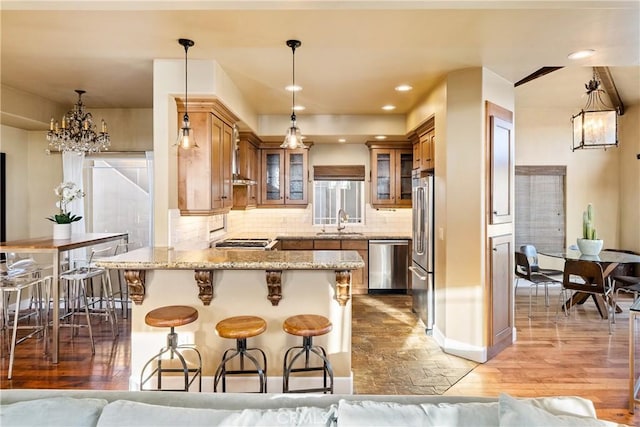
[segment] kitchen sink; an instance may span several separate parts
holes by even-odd
[[[338,232],[317,232],[316,235],[321,236],[332,236],[330,237],[338,236],[342,236],[349,235],[353,236],[354,235],[361,236],[364,234],[360,232],[344,231],[340,231]]]

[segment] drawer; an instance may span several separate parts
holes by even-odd
[[[281,250],[313,250],[314,248],[313,240],[308,240],[281,240]]]
[[[341,249],[341,241],[339,240],[327,239],[317,239],[319,240],[314,240],[313,249],[322,250],[337,250]]]
[[[368,240],[354,240],[348,239],[350,240],[342,240],[342,244],[341,248],[344,250],[368,250]]]

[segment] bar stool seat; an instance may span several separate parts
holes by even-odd
[[[156,308],[145,315],[145,324],[154,327],[169,327],[170,331],[167,337],[167,344],[157,354],[147,361],[141,372],[140,389],[158,391],[188,391],[194,381],[198,378],[198,391],[201,391],[202,381],[202,360],[200,352],[194,345],[188,344],[178,345],[178,337],[174,328],[192,323],[198,319],[198,312],[194,307],[176,305]],[[166,389],[162,387],[162,377],[163,373],[182,373],[184,378],[184,387],[180,389]],[[146,383],[157,377],[156,388],[145,388]],[[184,356],[191,353],[197,360],[190,365]],[[179,367],[163,367],[163,363],[171,365],[176,365],[170,362],[177,359]],[[169,360],[164,358],[168,352]],[[146,377],[145,373],[151,370]]]
[[[222,381],[222,392],[226,392],[226,379],[227,375],[236,375],[257,374],[260,382],[259,393],[267,393],[267,387],[266,377],[267,367],[267,363],[266,356],[263,350],[259,348],[247,348],[247,338],[255,337],[263,333],[266,329],[266,321],[260,317],[254,316],[237,316],[224,319],[217,323],[215,327],[217,335],[223,338],[236,339],[236,347],[227,349],[223,354],[222,359],[216,370],[214,378],[214,392],[216,392],[220,381]],[[228,369],[227,365],[235,358],[239,358],[240,369]],[[246,369],[244,365],[245,363],[245,358],[250,361],[255,369]],[[257,357],[251,354],[252,352],[258,354],[262,359],[262,365],[259,361]]]
[[[290,347],[285,353],[283,365],[283,393],[296,392],[320,392],[333,394],[333,371],[325,350],[322,346],[313,345],[313,337],[328,334],[332,329],[332,324],[329,319],[321,315],[309,314],[302,314],[289,317],[283,323],[283,330],[289,334],[303,337],[303,341],[302,346],[298,346]],[[323,387],[291,390],[289,386],[290,377],[292,373],[303,372],[310,371],[323,371]],[[321,361],[321,365],[312,366],[310,357],[313,353]],[[296,360],[304,355],[304,367],[294,367]]]

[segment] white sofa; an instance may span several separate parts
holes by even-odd
[[[147,426],[290,426],[494,426],[543,426],[560,425],[613,426],[618,424],[596,419],[595,410],[591,401],[576,397],[553,397],[529,399],[516,399],[504,394],[497,399],[441,396],[274,394],[234,394],[76,390],[17,390],[3,390],[0,394],[0,426],[96,426],[100,427]]]

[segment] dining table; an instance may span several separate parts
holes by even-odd
[[[611,250],[603,250],[597,255],[584,255],[578,250],[569,249],[563,252],[543,251],[539,251],[539,254],[557,258],[562,258],[566,260],[581,260],[595,262],[601,265],[603,270],[603,275],[606,280],[610,281],[610,276],[620,264],[640,263],[640,256],[624,252],[620,252]],[[608,319],[608,311],[606,307],[606,303],[601,295],[582,292],[574,292],[572,296],[565,302],[564,306],[565,310],[569,310],[573,305],[582,304],[591,296],[595,303],[597,309],[603,319]],[[617,313],[622,311],[617,305],[615,309]]]
[[[52,236],[24,239],[4,242],[0,242],[0,253],[45,254],[50,254],[52,258],[52,286],[51,295],[53,303],[52,307],[51,360],[52,364],[57,364],[59,359],[59,344],[60,310],[59,301],[60,293],[59,284],[60,266],[63,259],[62,254],[68,251],[96,245],[108,242],[120,240],[128,243],[128,233],[80,233],[76,234],[72,234],[69,239],[53,239]]]

